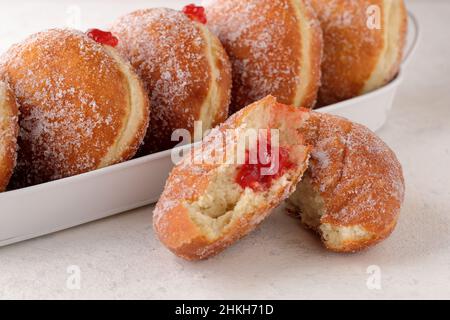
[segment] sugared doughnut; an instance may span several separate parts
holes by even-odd
[[[324,40],[324,55],[322,65],[322,85],[319,91],[318,106],[328,105],[366,93],[382,86],[394,78],[399,70],[404,49],[407,27],[407,17],[403,0],[313,0],[312,4],[316,11],[322,27]]]
[[[8,184],[16,163],[17,141],[17,136],[19,131],[18,120],[18,110],[15,98],[12,91],[5,82],[0,81],[0,192],[4,191]]]
[[[167,182],[163,193],[156,206],[153,219],[154,229],[162,243],[177,255],[190,260],[205,259],[220,252],[233,243],[250,232],[269,214],[271,209],[275,207],[293,192],[296,184],[306,168],[309,150],[304,144],[298,130],[309,114],[299,108],[278,104],[275,98],[268,97],[241,110],[209,134],[198,148],[189,154],[173,169]],[[251,137],[252,129],[254,140],[248,144],[243,143],[246,136]],[[272,135],[254,130],[271,128]],[[241,161],[237,161],[239,150],[245,155]],[[263,168],[270,171],[263,172]]]
[[[322,48],[322,36],[318,21],[308,1],[299,0],[205,0],[208,23],[212,31],[217,34],[224,46],[232,62],[233,80],[233,87],[231,111],[235,111],[270,94],[275,96],[279,102],[300,107],[312,107],[315,103],[320,80],[320,67]]]
[[[150,127],[143,146],[140,153],[145,154],[171,148],[179,142],[171,141],[171,135],[175,129],[186,129],[193,133],[194,121],[202,121],[202,129],[205,131],[225,120],[228,114],[231,86],[231,70],[228,58],[220,42],[205,26],[201,8],[185,7],[185,13],[169,9],[152,9],[136,11],[122,17],[113,25],[112,30],[121,40],[118,47],[122,54],[128,58],[145,84],[152,107]]]
[[[309,168],[288,201],[288,210],[300,215],[302,223],[319,233],[326,247],[331,250],[341,252],[350,252],[360,250],[377,243],[387,237],[395,227],[404,195],[404,181],[401,166],[395,155],[383,141],[366,128],[339,117],[313,112],[301,131],[307,143],[312,146]]]
[[[149,118],[148,100],[140,80],[131,67],[111,46],[100,44],[79,31],[54,29],[33,35],[21,43],[14,46],[1,58],[0,69],[9,81],[18,101],[21,114],[20,121],[19,152],[17,168],[12,183],[17,187],[41,183],[82,173],[123,161],[134,156],[145,134]],[[91,30],[89,34],[98,41],[106,41],[109,34],[96,30]]]

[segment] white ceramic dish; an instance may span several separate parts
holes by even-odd
[[[0,194],[0,246],[6,245],[68,228],[156,202],[164,186],[166,178],[172,167],[171,154],[170,150],[84,174],[32,187]],[[342,116],[363,124],[375,131],[383,125],[390,109],[397,89],[402,81],[401,73],[396,79],[382,88],[365,95],[320,109],[319,111]],[[416,19],[410,13],[410,30],[408,44],[408,51],[405,57],[404,66],[415,48],[419,37],[419,31]]]

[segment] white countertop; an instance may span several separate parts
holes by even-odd
[[[159,243],[152,231],[152,206],[146,207],[99,221],[0,249],[0,298],[146,298],[155,299],[186,298],[193,299],[238,298],[258,299],[367,298],[371,299],[408,298],[450,298],[450,45],[448,33],[450,26],[450,1],[409,0],[408,7],[418,16],[422,31],[422,40],[416,54],[404,72],[405,80],[399,91],[387,124],[378,133],[395,151],[403,165],[406,181],[406,197],[401,217],[397,228],[390,238],[372,249],[356,254],[344,255],[327,252],[313,234],[299,226],[297,221],[287,216],[279,209],[255,232],[222,254],[207,261],[194,263],[176,258]],[[45,28],[81,22],[80,29],[106,25],[121,14],[146,5],[176,4],[176,1],[116,1],[65,1],[0,1],[0,52],[30,33]],[[103,3],[109,9],[98,10],[98,3]],[[73,280],[79,270],[80,282]],[[375,276],[366,272],[375,268]],[[69,6],[78,2],[79,7]]]

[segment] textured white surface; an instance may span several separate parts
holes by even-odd
[[[152,207],[144,208],[86,225],[0,249],[0,298],[252,298],[352,298],[450,298],[450,104],[450,46],[446,31],[449,27],[450,3],[446,1],[408,0],[409,7],[419,18],[422,29],[422,43],[405,71],[405,81],[400,89],[388,122],[379,134],[396,152],[404,167],[406,182],[406,198],[401,218],[394,234],[385,242],[365,252],[349,255],[340,255],[325,251],[314,235],[300,227],[297,222],[278,210],[254,233],[216,258],[200,263],[185,262],[173,256],[162,247],[154,236],[151,226]],[[70,4],[79,3],[81,10],[81,29],[96,26],[105,26],[122,13],[141,7],[177,3],[165,1],[116,1],[106,9],[101,5],[112,1],[0,1],[0,52],[30,33],[48,27],[64,25],[68,18],[67,9]],[[366,271],[370,265],[379,266],[381,274],[381,290],[369,289],[366,284],[369,275]],[[69,275],[67,267],[77,265],[81,272],[81,289],[71,289],[66,286]]]

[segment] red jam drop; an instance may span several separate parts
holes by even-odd
[[[107,45],[112,47],[116,47],[118,44],[118,38],[114,36],[111,32],[103,31],[99,29],[89,29],[86,33],[90,38],[97,42],[101,44]]]
[[[281,147],[276,148],[279,154],[278,157],[278,171],[268,174],[264,174],[262,171],[263,168],[270,169],[272,165],[272,148],[269,140],[263,139],[267,146],[263,153],[260,148],[261,139],[258,139],[257,163],[255,164],[250,163],[249,154],[248,149],[246,152],[245,164],[241,165],[238,170],[235,180],[243,189],[248,187],[256,191],[267,190],[271,185],[273,180],[280,177],[288,170],[294,167],[294,164],[290,161],[288,149]]]
[[[187,15],[191,20],[197,21],[203,24],[207,24],[207,20],[204,7],[200,6],[196,6],[195,4],[189,4],[182,9],[183,13]]]

